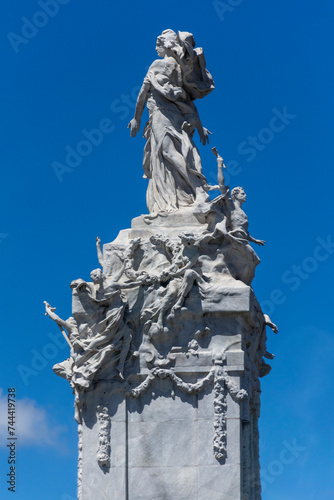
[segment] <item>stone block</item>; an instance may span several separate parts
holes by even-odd
[[[193,498],[200,500],[207,500],[211,499],[220,500],[242,500],[241,493],[240,466],[238,465],[224,465],[224,467],[220,467],[216,465],[202,465],[198,467],[198,496]],[[190,496],[188,500],[192,499]]]
[[[129,471],[129,500],[192,500],[197,498],[198,485],[197,484],[197,467],[148,467],[146,468],[131,468]]]

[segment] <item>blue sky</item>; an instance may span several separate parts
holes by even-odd
[[[88,280],[90,271],[98,266],[94,241],[98,234],[104,243],[109,242],[138,215],[145,212],[146,181],[142,179],[143,137],[130,138],[127,124],[133,115],[135,98],[149,64],[155,59],[155,37],[167,28],[193,32],[197,45],[204,47],[208,67],[217,87],[205,100],[196,103],[203,123],[213,134],[209,147],[199,145],[204,171],[209,181],[215,183],[216,164],[210,148],[215,145],[226,160],[229,186],[243,185],[248,196],[245,208],[250,220],[250,234],[267,241],[266,247],[257,249],[261,261],[253,285],[256,295],[279,328],[278,337],[268,332],[268,349],[276,354],[271,374],[262,381],[262,413],[260,421],[260,446],[263,475],[263,500],[326,500],[334,498],[333,465],[332,389],[334,340],[332,324],[333,301],[331,287],[334,265],[334,232],[332,220],[333,37],[334,5],[328,0],[319,4],[306,0],[272,2],[243,0],[210,1],[126,2],[58,0],[48,14],[40,15],[44,1],[19,0],[5,5],[0,21],[4,73],[0,83],[2,99],[1,126],[1,156],[0,243],[2,284],[1,309],[2,328],[0,418],[1,446],[5,437],[6,396],[8,387],[15,387],[20,404],[16,500],[74,500],[76,493],[77,440],[70,386],[52,373],[52,365],[68,357],[57,326],[44,316],[43,300],[50,302],[64,319],[71,315],[70,281],[79,277]],[[11,498],[6,486],[8,448],[0,448],[0,498]],[[104,127],[101,142],[85,150],[81,142],[95,128]],[[67,165],[67,171],[56,175],[54,163]],[[71,152],[72,165],[69,170],[65,157]],[[72,157],[77,148],[83,154]]]

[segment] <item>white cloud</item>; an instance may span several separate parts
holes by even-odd
[[[15,425],[16,437],[21,445],[45,447],[52,447],[59,448],[62,435],[68,430],[66,426],[62,426],[56,423],[52,422],[50,417],[44,408],[38,405],[36,401],[28,398],[24,398],[16,400],[16,404],[15,413],[16,411]],[[0,435],[7,436],[7,393],[3,395],[3,391],[0,387]],[[1,440],[3,445],[4,440]]]

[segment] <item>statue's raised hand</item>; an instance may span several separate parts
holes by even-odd
[[[130,128],[130,135],[131,137],[135,137],[140,128],[140,120],[133,118],[128,125],[127,129],[128,128]]]
[[[254,239],[254,243],[258,244],[259,246],[263,246],[265,245],[265,241],[263,240]]]
[[[51,305],[45,301],[44,300],[45,310],[46,311],[45,314],[46,316],[50,316],[50,313],[54,312],[56,309],[55,307],[51,307]]]
[[[204,127],[200,128],[198,130],[200,137],[200,141],[203,145],[208,144],[209,144],[209,135],[213,135],[212,134],[209,130]]]

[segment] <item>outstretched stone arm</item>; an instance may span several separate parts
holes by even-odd
[[[247,239],[251,242],[258,244],[259,246],[263,246],[265,245],[265,241],[263,240],[256,239],[251,236],[248,233],[248,237]]]
[[[223,172],[223,168],[226,168],[223,158],[220,156],[215,146],[212,149],[213,154],[215,155],[217,159],[218,173],[218,187],[222,194],[226,194],[228,188],[229,187],[225,186],[225,181]]]
[[[99,263],[102,268],[103,268],[103,254],[101,248],[101,240],[99,236],[97,236],[96,240],[97,254]]]
[[[60,326],[66,329],[72,330],[71,329],[71,328],[65,320],[63,320],[56,314],[53,312],[57,309],[56,308],[52,308],[46,301],[44,301],[45,307],[45,315],[49,316],[52,319]]]
[[[45,315],[49,316],[52,319],[56,322],[62,332],[64,337],[68,344],[71,349],[72,345],[69,339],[69,336],[64,332],[64,328],[70,335],[72,328],[70,324],[63,320],[56,314],[53,312],[57,309],[56,308],[52,308],[46,301],[44,301],[45,307]]]
[[[128,126],[130,129],[130,136],[135,137],[137,133],[140,129],[141,118],[143,113],[148,96],[149,91],[151,86],[149,82],[145,80],[141,88],[137,99],[134,118],[130,122]]]
[[[279,333],[278,332],[278,328],[277,325],[273,323],[269,316],[266,314],[264,314],[264,316],[265,324],[270,327],[275,334]]]
[[[129,289],[136,287],[138,287],[144,282],[140,280],[136,281],[132,281],[121,283],[114,281],[108,284],[106,288],[107,293],[105,295],[108,299],[108,293],[110,297],[116,290]]]
[[[260,246],[264,246],[266,242],[264,240],[260,240],[252,237],[249,233],[247,229],[243,228],[235,228],[237,229],[230,230],[229,233],[230,236],[238,238],[242,238],[259,245]]]

